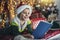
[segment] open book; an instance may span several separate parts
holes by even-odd
[[[52,21],[51,23],[44,21],[40,21],[36,28],[32,33],[32,34],[36,40],[37,39],[44,37],[45,33],[52,27]]]

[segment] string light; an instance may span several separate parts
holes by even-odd
[[[27,4],[33,6],[35,3],[37,4],[38,2],[40,5],[37,6],[40,6],[43,5],[43,6],[45,5],[48,6],[48,4],[49,4],[49,6],[52,6],[52,2],[54,2],[54,0],[39,0],[36,2],[36,0],[8,0],[7,4],[8,4],[7,7],[8,7],[8,10],[10,14],[11,19],[13,19],[15,16],[14,14],[15,14],[15,8],[18,4],[20,4],[20,2],[22,2],[22,4]],[[1,2],[1,6],[0,6],[0,13],[3,13],[3,9],[4,9],[4,3],[6,2],[4,0]],[[6,19],[7,15],[6,13],[4,19]],[[4,20],[2,20],[3,24],[4,24],[5,21]],[[55,6],[55,4],[54,5]],[[50,4],[49,3],[50,3]]]
[[[5,4],[4,0],[2,0],[0,7],[0,13],[2,13],[4,8],[4,2]]]

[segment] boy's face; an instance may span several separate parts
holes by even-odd
[[[30,16],[29,10],[30,9],[26,9],[22,11],[20,17],[20,18],[25,21],[30,17],[29,14]]]

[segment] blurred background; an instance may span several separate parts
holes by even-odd
[[[48,21],[54,20],[58,22],[59,25],[60,23],[60,19],[59,21],[60,17],[60,7],[59,3],[60,5],[60,0],[0,0],[0,23],[1,27],[4,27],[6,23],[10,23],[10,21],[14,18],[16,14],[15,10],[20,6],[26,4],[32,6],[33,10],[32,14],[30,18],[31,20],[35,18],[44,18]]]

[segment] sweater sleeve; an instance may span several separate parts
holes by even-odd
[[[0,29],[0,34],[11,35],[16,35],[20,34],[18,30],[18,25],[14,22],[9,23],[11,24],[6,23],[6,25],[5,23],[6,27],[2,29]]]
[[[32,34],[32,30],[33,31],[31,27],[31,24],[27,25],[28,32]]]
[[[27,29],[29,33],[32,33],[33,30],[31,26],[31,21],[29,20],[28,22]]]

